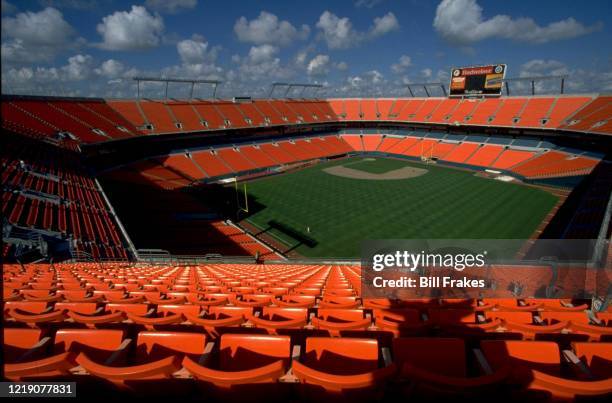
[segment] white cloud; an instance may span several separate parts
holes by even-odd
[[[265,44],[264,45],[254,46],[251,47],[246,57],[233,56],[233,61],[239,65],[238,70],[240,74],[233,77],[235,80],[247,83],[250,81],[259,83],[266,82],[273,80],[290,78],[296,74],[295,66],[288,65],[283,66],[278,55],[280,49],[276,46]]]
[[[120,62],[116,60],[112,59],[108,59],[102,63],[99,67],[94,70],[96,74],[109,78],[115,78],[121,76],[125,69],[124,65]]]
[[[382,3],[383,0],[356,0],[354,3],[355,7],[360,8],[372,8],[377,5],[381,3]]]
[[[333,92],[342,96],[381,96],[387,94],[388,86],[383,74],[376,70],[370,70],[359,75],[349,76],[346,79],[344,84],[338,87],[332,89]]]
[[[250,21],[244,16],[240,17],[236,22],[234,26],[234,31],[237,37],[241,42],[252,43],[257,45],[268,44],[283,46],[287,46],[297,40],[304,40],[309,36],[310,30],[309,25],[302,25],[299,30],[289,22],[284,20],[279,20],[277,16],[263,10],[258,17]]]
[[[325,11],[320,17],[316,25],[322,32],[323,37],[330,49],[341,49],[348,48],[355,45],[357,42],[362,40],[362,35],[353,29],[351,21],[346,17],[340,18],[328,11]]]
[[[97,31],[103,37],[103,41],[100,45],[103,49],[124,51],[127,50],[142,50],[157,47],[161,41],[161,36],[164,30],[164,23],[162,18],[159,14],[152,15],[143,6],[132,6],[131,11],[118,11],[103,18],[102,22],[97,25]]]
[[[330,49],[345,49],[356,46],[366,40],[373,39],[399,29],[399,24],[394,14],[390,12],[382,17],[378,17],[374,19],[373,24],[367,32],[358,31],[354,29],[352,23],[348,17],[339,17],[329,11],[323,11],[316,26],[320,31],[320,37],[326,41],[327,45]]]
[[[330,57],[327,55],[322,54],[318,54],[308,63],[307,70],[308,75],[313,76],[322,77],[320,76],[325,76],[329,73]]]
[[[347,63],[343,61],[336,63],[334,66],[337,70],[342,71],[347,71],[349,67]]]
[[[406,71],[408,67],[412,66],[412,61],[410,56],[406,55],[401,55],[398,62],[391,65],[391,67],[392,71],[398,74],[400,74]]]
[[[382,17],[378,17],[374,19],[374,24],[370,31],[370,35],[373,37],[381,36],[393,31],[399,30],[399,23],[393,12],[389,12]]]
[[[145,3],[146,6],[151,9],[162,13],[175,14],[187,9],[194,9],[197,5],[197,0],[146,0]]]
[[[531,18],[525,17],[513,18],[507,15],[496,15],[488,19],[484,18],[482,9],[475,0],[443,0],[437,7],[433,25],[436,30],[443,38],[452,43],[463,45],[491,38],[500,38],[532,43],[545,43],[558,40],[573,38],[585,35],[602,28],[602,24],[596,24],[592,26],[586,26],[571,17],[563,20],[553,22],[545,26],[540,26]]]
[[[93,70],[93,58],[89,55],[85,55],[79,54],[69,58],[67,65],[62,67],[63,76],[65,80],[70,81],[78,81],[87,79],[91,74]]]
[[[182,64],[168,67],[162,71],[163,75],[184,76],[203,79],[222,79],[223,69],[215,64],[216,63],[219,47],[211,47],[209,43],[200,35],[193,35],[191,39],[182,40],[177,43],[177,51]]]
[[[44,6],[48,6],[56,8],[62,8],[80,10],[90,10],[98,6],[95,0],[38,0],[38,3]]]
[[[562,75],[570,73],[567,67],[564,63],[556,60],[553,60],[533,59],[523,64],[520,69],[519,76],[522,77],[534,76],[551,75]]]
[[[279,51],[278,47],[266,44],[259,46],[254,46],[250,48],[248,57],[250,61],[254,63],[254,64],[258,64],[266,62],[272,60]]]
[[[6,15],[11,14],[17,11],[17,7],[16,7],[12,4],[6,0],[2,0],[1,5],[1,10],[2,14]]]
[[[217,57],[217,48],[209,49],[209,44],[204,39],[204,38],[198,35],[195,35],[190,39],[183,40],[177,43],[177,51],[181,60],[185,64],[194,64],[206,62],[214,62]]]
[[[39,12],[22,12],[13,17],[2,17],[2,61],[12,63],[28,63],[40,61],[50,61],[60,52],[80,44],[81,39],[75,39],[76,33],[72,26],[65,21],[61,12],[54,8],[48,7]]]
[[[572,68],[560,61],[552,59],[547,60],[543,59],[534,59],[526,62],[520,66],[518,77],[527,77],[553,75],[564,75],[568,77],[565,80],[565,91],[569,93],[595,93],[608,92],[612,90],[612,71],[609,66],[606,68],[596,68],[588,70],[581,68]],[[553,79],[549,80],[540,80],[535,82],[535,88],[536,94],[558,94],[560,91],[560,79]],[[531,82],[510,82],[510,90],[513,95],[527,94],[531,94]]]
[[[430,79],[433,75],[433,70],[430,68],[423,68],[420,73],[422,77],[426,79]]]

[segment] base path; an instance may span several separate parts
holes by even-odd
[[[332,175],[354,179],[375,180],[397,180],[417,177],[423,175],[429,171],[427,169],[412,167],[408,166],[398,169],[379,174],[371,173],[355,169],[349,168],[345,166],[334,166],[332,167],[326,168],[322,171]]]

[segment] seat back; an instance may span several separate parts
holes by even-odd
[[[589,318],[586,312],[575,312],[553,311],[540,311],[539,314],[540,318],[547,321],[550,324],[558,322],[568,322],[570,321],[579,324],[589,324]]]
[[[208,308],[208,313],[214,315],[218,315],[224,317],[235,317],[246,316],[252,313],[253,308],[249,307],[223,306],[212,306]]]
[[[219,363],[219,369],[227,371],[240,371],[252,369],[267,365],[279,360],[283,360],[287,366],[288,365],[291,353],[291,341],[289,336],[248,335],[244,334],[225,334],[221,336]]]
[[[359,309],[346,309],[326,308],[318,309],[318,317],[322,318],[326,320],[335,321],[356,321],[364,319],[364,315],[363,310]]]
[[[580,359],[586,364],[593,375],[598,378],[612,378],[612,343],[598,343],[576,342],[571,344],[574,351],[578,357]]]
[[[558,376],[560,372],[560,354],[558,345],[554,342],[542,341],[522,341],[486,340],[481,342],[481,348],[486,358],[493,369],[498,369],[506,365],[517,366],[533,369],[550,374]]]
[[[269,320],[290,319],[302,319],[306,320],[308,311],[307,308],[295,308],[273,307],[263,307],[263,315],[268,316]]]
[[[61,329],[56,332],[54,346],[55,354],[70,351],[77,353],[85,353],[91,358],[96,361],[102,361],[108,358],[114,352],[119,349],[123,340],[124,334],[122,330],[103,330],[81,329]]]
[[[303,361],[305,365],[317,370],[338,375],[349,375],[363,373],[374,370],[378,367],[378,342],[374,339],[348,338],[308,337],[306,340],[306,347],[303,356]]]
[[[4,335],[3,358],[5,362],[10,363],[14,362],[20,358],[23,354],[37,344],[40,340],[43,334],[42,329],[22,328],[4,328],[3,334]]]
[[[505,321],[510,322],[521,324],[533,324],[533,317],[531,311],[486,311],[486,315],[487,319],[493,320],[498,319]]]
[[[142,358],[145,356],[153,360],[158,360],[173,355],[183,356],[188,355],[196,359],[204,353],[206,342],[206,335],[202,333],[165,332],[159,331],[153,332],[143,331],[138,334],[137,343],[137,355]]]
[[[416,309],[409,309],[374,309],[374,316],[376,320],[383,319],[399,323],[411,324],[416,325],[422,323],[421,318],[420,312]]]
[[[447,325],[467,323],[475,323],[475,311],[472,309],[429,309],[428,312],[428,320],[433,323],[441,325]]]
[[[157,305],[157,313],[165,316],[171,314],[182,314],[186,313],[194,315],[199,315],[201,307],[198,305],[194,305],[183,304],[179,305]]]
[[[134,315],[143,316],[148,312],[149,308],[147,304],[140,304],[118,303],[106,303],[106,310],[112,312],[120,312],[129,313]]]
[[[18,301],[8,301],[4,303],[4,311],[16,309],[29,313],[34,314],[39,314],[44,312],[47,308],[47,302]]]
[[[447,376],[462,377],[466,377],[466,357],[464,341],[460,339],[448,338],[399,338],[393,340],[393,347],[394,361],[400,370],[406,362],[415,367]]]
[[[65,310],[75,312],[81,314],[94,314],[97,309],[97,303],[86,303],[64,302],[57,302],[55,305],[55,310]]]

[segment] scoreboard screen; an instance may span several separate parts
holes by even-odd
[[[505,64],[473,67],[455,68],[451,69],[451,74],[449,96],[500,96],[502,91],[502,81],[505,77],[506,68]]]

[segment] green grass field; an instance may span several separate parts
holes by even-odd
[[[276,238],[306,257],[359,257],[361,241],[367,239],[459,239],[528,239],[557,201],[557,197],[545,191],[517,184],[513,184],[477,177],[473,173],[434,165],[426,165],[391,159],[378,159],[369,162],[361,157],[322,164],[296,172],[259,179],[248,183],[249,211],[248,221]],[[323,169],[335,165],[341,165],[372,173],[382,173],[408,166],[425,168],[429,171],[422,176],[398,180],[363,180],[339,177],[325,173]],[[301,236],[312,241],[308,246],[298,241]]]

